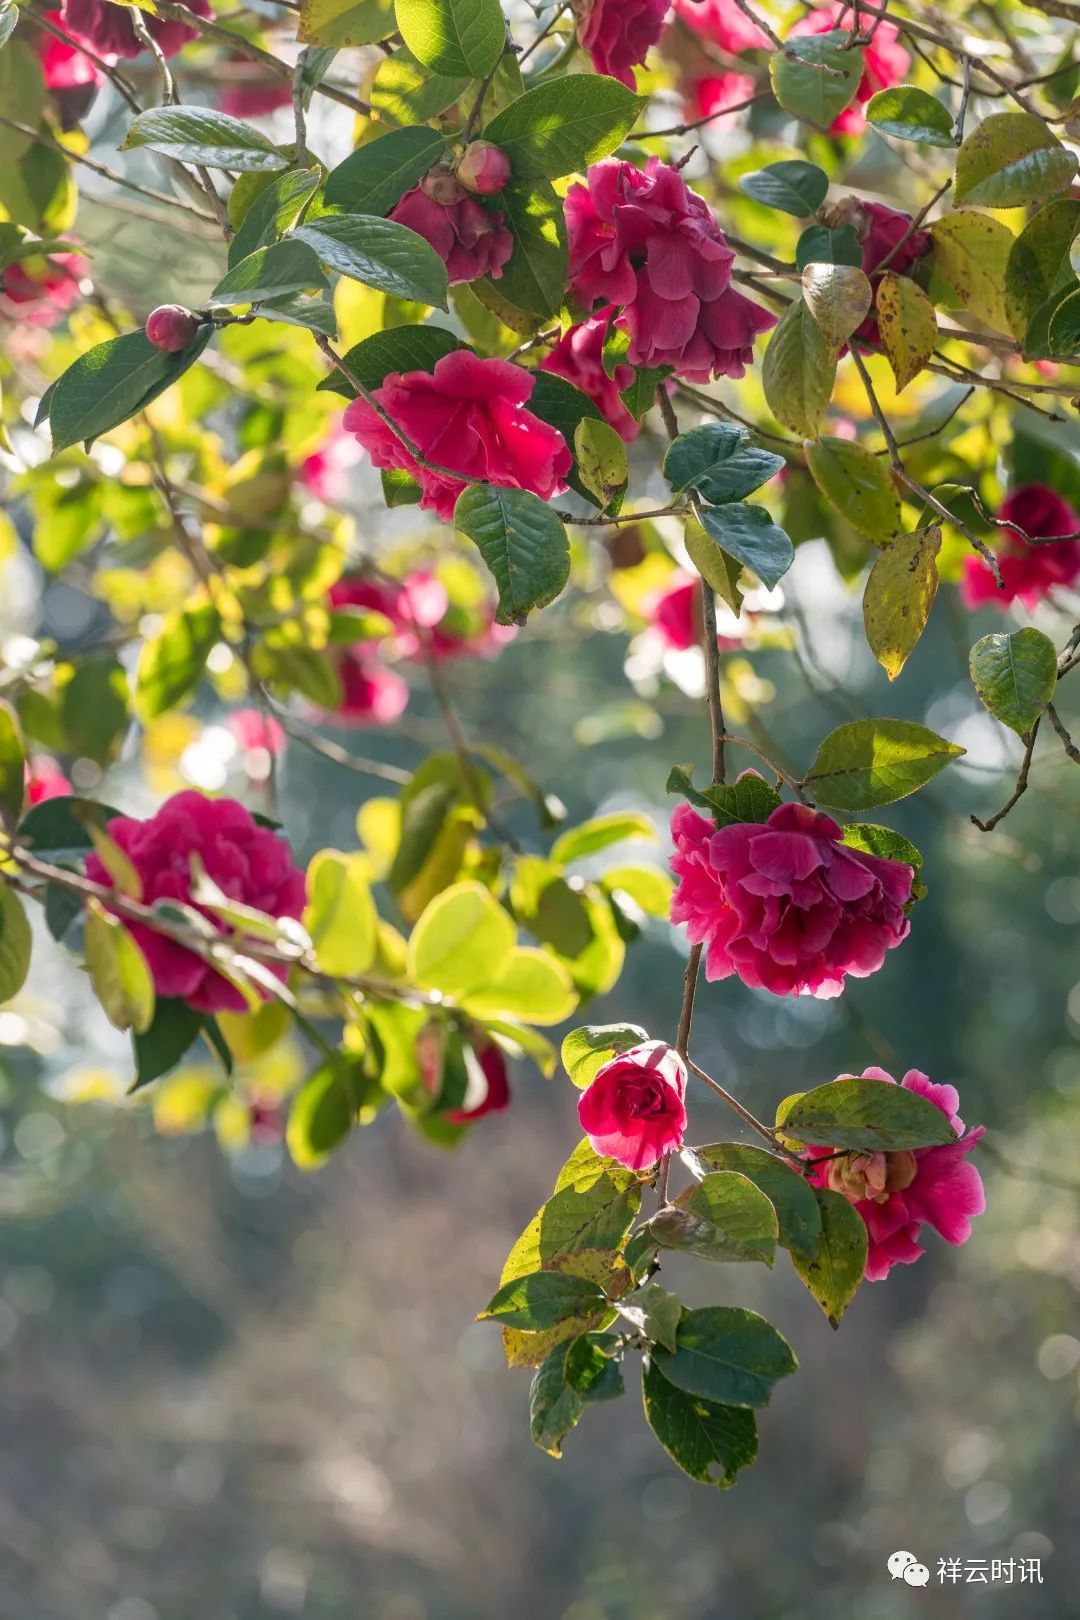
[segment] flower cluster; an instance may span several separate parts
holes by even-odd
[[[434,170],[399,201],[388,217],[422,236],[445,263],[450,284],[468,283],[486,275],[498,280],[513,250],[513,238],[504,225],[504,215],[500,210],[487,207],[450,173]]]
[[[136,35],[129,9],[106,0],[64,0],[63,15],[65,26],[88,43],[98,55],[107,58],[135,59],[145,48]],[[145,11],[141,16],[149,33],[166,57],[175,56],[188,41],[198,37],[197,30],[184,23],[157,17]],[[214,15],[209,0],[188,0],[188,9],[198,17],[208,19]]]
[[[998,562],[1005,589],[999,588],[991,567],[982,557],[973,554],[966,558],[960,589],[965,603],[972,610],[991,603],[1003,610],[1017,600],[1031,611],[1058,588],[1075,586],[1080,576],[1080,517],[1066,500],[1045,485],[1028,483],[1010,492],[998,509],[996,517],[1019,527],[1002,530],[1004,543]],[[1053,537],[1071,535],[1075,538],[1054,541]],[[1025,535],[1038,543],[1031,545]]]
[[[673,871],[678,881],[671,908],[671,921],[686,924],[690,943],[705,945],[706,977],[714,980],[736,975],[747,985],[781,995],[809,993],[823,1000],[840,995],[846,976],[865,977],[879,969],[887,952],[905,940],[910,926],[904,909],[912,897],[912,867],[841,844],[841,828],[829,817],[802,804],[783,803],[762,823],[741,823],[720,828],[686,805],[677,808],[672,819]]]
[[[60,253],[14,261],[0,272],[0,314],[12,321],[39,327],[53,327],[73,306],[80,297],[79,283],[87,268],[86,260],[79,254]]]
[[[705,201],[688,188],[677,169],[650,157],[643,171],[627,161],[607,160],[588,169],[588,186],[572,185],[566,199],[571,290],[590,311],[598,304],[618,306],[615,324],[629,334],[628,361],[644,367],[671,366],[682,378],[702,382],[721,376],[740,378],[751,361],[754,338],[776,324],[776,317],[731,286],[732,252]]]

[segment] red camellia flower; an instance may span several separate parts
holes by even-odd
[[[908,274],[920,258],[930,251],[933,244],[929,233],[921,230],[909,233],[912,222],[912,215],[877,203],[860,201],[852,213],[852,220],[860,240],[862,255],[861,269],[871,278],[876,301],[877,277],[874,273],[886,258],[884,269],[900,275]],[[872,311],[856,330],[855,336],[876,345],[881,339],[876,317]]]
[[[170,900],[193,904],[191,860],[196,855],[211,878],[228,897],[278,918],[301,918],[305,904],[305,875],[293,865],[290,848],[282,837],[255,822],[246,807],[230,798],[212,800],[193,790],[171,796],[147,821],[117,816],[108,823],[109,835],[130,860],[141,881],[143,903]],[[200,1012],[243,1011],[247,1004],[239,991],[194,952],[138,922],[126,922],[148,964],[158,996],[181,999]],[[115,887],[106,866],[95,853],[86,859],[86,877],[106,887]],[[271,966],[270,970],[284,980],[286,967]]]
[[[657,43],[663,33],[669,0],[576,0],[574,6],[579,44],[589,53],[596,72],[615,78],[631,89],[636,89],[636,80],[632,69],[643,64],[650,48]]]
[[[338,721],[352,725],[389,725],[401,716],[408,703],[409,689],[403,678],[367,651],[349,650],[341,654],[338,661],[338,670],[342,687],[342,698],[334,716]]]
[[[703,614],[702,583],[699,576],[677,568],[664,590],[647,602],[645,608],[650,626],[657,631],[665,644],[676,652],[701,646],[703,634]],[[717,635],[718,645],[724,650],[732,650],[742,645],[738,640]]]
[[[621,399],[620,390],[629,387],[634,377],[633,367],[625,364],[616,364],[610,377],[604,366],[603,349],[613,309],[607,309],[571,327],[542,361],[540,369],[559,375],[579,388],[598,406],[605,418],[627,443],[639,434],[640,427]]]
[[[775,325],[777,318],[730,286],[733,255],[706,202],[688,189],[678,170],[651,157],[643,172],[630,163],[609,159],[588,169],[588,186],[572,185],[566,200],[571,284],[576,297],[590,310],[599,302],[620,306],[616,324],[630,334],[628,361],[645,367],[672,366],[680,376],[700,383],[719,376],[742,377],[751,360],[754,337]]]
[[[144,48],[136,36],[128,11],[108,0],[65,0],[63,11],[66,26],[86,40],[98,55],[132,59],[140,55]],[[142,13],[146,27],[167,58],[176,55],[188,41],[198,37],[197,31],[186,24]],[[189,10],[202,18],[212,18],[213,12],[208,0],[186,0]]]
[[[463,475],[461,479],[423,467],[371,406],[357,398],[345,412],[344,424],[368,452],[376,467],[402,469],[414,477],[423,491],[420,505],[448,523],[467,480],[481,480],[501,487],[525,489],[546,499],[564,492],[573,461],[562,434],[524,408],[534,388],[534,378],[522,368],[498,358],[482,359],[462,348],[438,360],[431,374],[421,371],[389,375],[373,396],[427,458]]]
[[[50,327],[59,322],[80,296],[79,280],[87,271],[87,262],[81,255],[65,253],[18,260],[0,271],[0,314],[11,320],[40,327]]]
[[[268,115],[292,103],[292,86],[287,79],[266,76],[265,71],[238,53],[233,52],[228,55],[229,77],[221,86],[220,97],[221,110],[234,117],[244,119]]]
[[[460,1124],[471,1123],[491,1113],[504,1110],[511,1102],[507,1061],[501,1049],[492,1042],[475,1051],[466,1047],[466,1065],[471,1068],[469,1062],[470,1056],[480,1074],[470,1073],[470,1092],[473,1088],[473,1081],[478,1080],[484,1089],[479,1101],[471,1102],[470,1106],[448,1111],[445,1116],[451,1123]]]
[[[597,1155],[613,1158],[630,1169],[640,1170],[655,1164],[666,1153],[681,1147],[686,1124],[685,1094],[687,1082],[687,1067],[674,1049],[663,1042],[650,1041],[638,1045],[603,1064],[578,1102],[579,1121]]]
[[[920,1071],[910,1070],[899,1084],[925,1098],[944,1113],[960,1140],[950,1144],[884,1153],[845,1153],[812,1166],[808,1177],[815,1185],[839,1192],[851,1202],[867,1226],[869,1250],[864,1274],[869,1281],[883,1280],[893,1265],[914,1263],[924,1252],[918,1241],[923,1226],[930,1226],[951,1245],[963,1244],[971,1236],[971,1218],[984,1212],[985,1198],[980,1174],[966,1159],[985,1133],[983,1126],[967,1132],[958,1114],[958,1093],[953,1086],[933,1083]],[[892,1076],[879,1068],[867,1068],[863,1078],[896,1083]],[[828,1146],[808,1148],[807,1157],[812,1160],[833,1151]]]
[[[689,942],[706,946],[706,977],[714,981],[736,974],[746,985],[781,995],[809,993],[823,1000],[841,994],[845,976],[867,977],[881,966],[887,951],[906,938],[910,926],[903,907],[910,901],[914,870],[908,865],[842,845],[840,827],[827,816],[799,803],[783,803],[762,823],[735,824],[720,829],[686,805],[676,808],[671,822],[675,848],[672,865],[678,883],[671,905],[671,921],[686,924]]]
[[[46,87],[51,91],[62,91],[92,87],[100,83],[102,75],[85,54],[74,46],[43,30],[38,33],[36,44]],[[43,13],[44,20],[63,27],[67,33],[75,33],[59,11]]]
[[[1017,600],[1030,610],[1051,595],[1055,587],[1072,587],[1080,577],[1080,538],[1053,541],[1052,536],[1080,534],[1080,518],[1067,501],[1043,484],[1027,484],[1009,493],[995,515],[1016,524],[1028,536],[1045,543],[1031,544],[1015,529],[1003,530],[1004,548],[998,559],[1005,589],[999,589],[990,566],[976,553],[966,558],[960,587],[964,604],[974,610],[991,602],[1003,610]]]
[[[753,49],[770,49],[770,43],[763,31],[736,5],[735,0],[675,0],[674,10],[679,20],[700,37],[731,56]]]
[[[436,173],[427,177],[400,200],[388,217],[423,237],[446,264],[450,284],[467,283],[486,275],[498,280],[513,250],[513,238],[504,225],[503,212],[485,206],[450,174]]]
[[[71,795],[73,791],[71,784],[55,760],[48,756],[40,755],[27,762],[25,769],[25,792],[27,804],[31,807],[50,799]]]
[[[878,92],[901,82],[910,65],[910,56],[900,43],[897,27],[886,20],[876,21],[869,44],[863,47],[864,68],[853,103],[837,116],[831,127],[834,133],[859,134],[866,128],[866,119],[860,108]],[[805,17],[791,28],[788,37],[816,35],[842,29],[850,30],[855,19],[851,7],[843,4],[835,4]]]

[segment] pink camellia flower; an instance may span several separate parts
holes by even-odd
[[[900,43],[898,29],[889,21],[880,21],[875,25],[871,42],[863,47],[864,68],[853,103],[837,116],[831,127],[834,133],[859,134],[866,128],[866,119],[860,108],[878,92],[901,82],[910,65],[910,56]],[[835,4],[822,10],[813,12],[790,28],[788,37],[815,35],[851,28],[854,20],[852,9],[849,5]]]
[[[513,238],[505,226],[503,212],[485,206],[451,175],[437,172],[426,177],[400,200],[388,217],[422,236],[446,264],[450,284],[468,283],[486,275],[498,280],[513,250]]]
[[[650,48],[658,42],[664,30],[669,0],[577,0],[573,7],[577,22],[577,35],[581,47],[587,51],[597,72],[612,77],[632,89],[637,88],[633,69],[644,64]]]
[[[504,1110],[509,1104],[511,1099],[507,1064],[505,1056],[501,1049],[492,1042],[475,1052],[475,1058],[483,1079],[486,1084],[486,1090],[481,1100],[468,1107],[448,1111],[445,1116],[451,1123],[460,1124],[472,1123],[491,1113]]]
[[[134,59],[145,49],[137,37],[128,10],[107,0],[64,0],[63,14],[66,26],[79,35],[101,56]],[[148,30],[167,58],[176,55],[188,41],[198,37],[197,30],[185,24],[142,13],[143,18]],[[189,9],[201,18],[210,18],[214,15],[209,0],[186,0]]]
[[[356,441],[338,422],[330,431],[321,446],[311,453],[300,463],[297,474],[300,481],[317,499],[328,505],[336,505],[344,499],[348,485],[347,474],[361,458],[361,451]]]
[[[614,309],[608,308],[571,327],[541,363],[541,369],[562,377],[582,390],[598,407],[610,425],[629,443],[639,434],[640,427],[621,399],[620,390],[629,387],[634,377],[633,367],[618,363],[609,377],[604,365],[603,352],[606,335]]]
[[[272,715],[264,715],[252,707],[231,712],[227,721],[228,729],[241,749],[246,752],[261,750],[273,756],[279,754],[284,746],[286,735],[279,721]]]
[[[55,326],[80,297],[80,279],[87,271],[87,261],[79,254],[62,253],[19,260],[0,271],[0,314],[15,322],[41,327]]]
[[[666,1153],[681,1147],[686,1124],[685,1095],[688,1069],[676,1051],[664,1042],[648,1041],[620,1054],[602,1065],[578,1102],[579,1121],[597,1155],[613,1158],[630,1169],[639,1170],[652,1166]]]
[[[735,0],[675,0],[674,11],[680,22],[701,38],[730,55],[737,55],[750,49],[770,49],[770,41],[761,29],[736,5]]]
[[[682,86],[687,118],[692,121],[717,118],[716,128],[726,127],[720,119],[723,113],[740,107],[751,98],[755,89],[755,81],[751,76],[735,72],[688,75]]]
[[[342,699],[333,717],[339,722],[350,725],[390,725],[400,717],[408,703],[409,689],[402,677],[382,663],[369,651],[351,649],[342,652],[338,660],[338,670],[342,687]]]
[[[450,475],[424,468],[371,406],[359,397],[348,406],[343,423],[367,451],[376,467],[403,469],[416,479],[422,489],[421,509],[434,511],[444,523],[452,520],[454,504],[469,480],[480,480],[500,487],[526,489],[546,499],[564,492],[573,461],[562,434],[524,408],[534,388],[534,378],[523,368],[497,358],[481,359],[463,348],[440,358],[431,374],[419,371],[389,375],[373,396],[427,458],[450,470]]]
[[[646,367],[672,366],[681,377],[702,382],[721,376],[742,377],[751,360],[754,337],[777,323],[775,317],[731,286],[732,252],[705,201],[688,189],[679,171],[652,157],[643,171],[629,163],[608,159],[588,169],[588,186],[572,185],[566,199],[571,285],[576,296],[589,310],[599,302],[621,307],[615,323],[630,334],[628,361]]]
[[[266,116],[281,108],[292,104],[292,86],[287,79],[266,76],[265,71],[236,52],[230,52],[228,58],[229,78],[221,84],[220,99],[221,111],[240,119]]]
[[[965,606],[974,610],[991,602],[1003,610],[1016,600],[1032,611],[1058,587],[1073,587],[1080,578],[1080,539],[1051,540],[1053,536],[1080,534],[1080,518],[1067,501],[1043,484],[1027,484],[1012,491],[1001,504],[996,516],[1013,522],[1031,538],[1049,543],[1030,544],[1015,528],[1002,531],[1005,546],[998,559],[1005,589],[999,589],[990,566],[976,553],[966,557],[960,587]]]
[[[666,646],[675,651],[682,651],[702,645],[703,627],[703,603],[700,577],[677,568],[664,589],[644,605],[651,627],[658,632]],[[725,651],[742,646],[740,641],[718,635],[718,645]]]
[[[688,806],[680,804],[671,819],[675,850],[671,866],[678,881],[670,912],[672,922],[686,924],[689,942],[706,946],[706,977],[712,981],[736,974],[745,984],[781,995],[809,993],[824,1000],[841,994],[845,976],[866,977],[880,968],[887,952],[905,939],[910,928],[904,909],[911,897],[913,874],[911,866],[841,845],[841,828],[829,817],[802,804],[784,802],[762,823],[740,823],[720,829]]]
[[[957,1112],[959,1098],[954,1086],[932,1083],[924,1073],[910,1069],[899,1084],[925,1098],[944,1113],[960,1140],[950,1144],[884,1153],[847,1153],[812,1166],[808,1178],[816,1185],[839,1192],[851,1202],[867,1226],[868,1248],[865,1276],[870,1282],[884,1279],[893,1265],[914,1263],[924,1252],[918,1241],[923,1226],[930,1226],[951,1245],[964,1244],[971,1234],[971,1218],[984,1212],[985,1200],[981,1176],[967,1158],[986,1131],[981,1125],[967,1132]],[[863,1078],[894,1083],[893,1077],[877,1067],[866,1068]],[[828,1146],[809,1148],[806,1156],[812,1160],[831,1151]]]
[[[171,797],[147,820],[119,816],[108,822],[108,834],[127,856],[141,880],[142,902],[177,901],[193,905],[191,859],[197,856],[209,876],[228,897],[277,918],[301,919],[305,904],[305,876],[294,866],[290,849],[284,838],[255,822],[247,808],[232,798],[211,799],[196,791],[183,791]],[[180,999],[202,1012],[244,1011],[246,1000],[226,979],[191,950],[138,922],[126,924],[147,961],[159,996]],[[86,857],[86,877],[106,887],[115,887],[107,868],[95,852]],[[287,968],[270,965],[270,970],[284,981]],[[195,906],[221,929],[211,913]]]
[[[28,761],[25,768],[25,791],[27,804],[31,807],[50,799],[72,795],[73,787],[55,760],[48,756],[38,755],[32,761]]]
[[[861,268],[870,277],[876,299],[878,276],[873,273],[887,259],[884,269],[900,275],[908,274],[920,258],[930,251],[933,244],[929,233],[921,230],[909,233],[913,216],[885,205],[861,200],[849,208],[839,205],[855,228],[861,244],[862,258]],[[876,316],[872,311],[856,330],[855,336],[868,343],[879,344],[880,336]],[[839,210],[833,217],[838,224],[846,217]]]
[[[37,35],[36,45],[47,90],[58,92],[98,86],[103,76],[82,50],[42,30]],[[59,10],[43,13],[44,20],[60,26],[74,37],[74,33]]]
[[[402,657],[415,657],[422,649],[424,632],[433,630],[445,616],[450,606],[446,589],[436,576],[424,571],[414,571],[401,580],[359,574],[337,581],[329,593],[329,603],[333,609],[359,608],[378,613],[390,621],[394,648]]]

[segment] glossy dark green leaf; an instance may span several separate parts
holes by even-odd
[[[554,78],[528,90],[487,123],[483,135],[507,154],[515,182],[539,178],[553,179],[580,171],[614,151],[635,123],[641,110],[643,100],[615,79],[607,76],[574,75]]]
[[[820,1240],[813,1256],[805,1256],[797,1252],[792,1253],[792,1261],[796,1271],[835,1329],[858,1289],[864,1275],[868,1246],[867,1229],[860,1215],[844,1196],[830,1189],[816,1188],[815,1195],[819,1206],[822,1228]]]
[[[804,219],[814,214],[827,195],[829,182],[826,172],[816,165],[800,160],[783,160],[739,177],[739,188],[747,195],[767,206]]]
[[[563,523],[545,503],[528,491],[472,484],[459,496],[454,513],[454,527],[474,541],[489,569],[498,589],[497,622],[504,624],[523,624],[532,609],[546,605],[560,594],[569,577],[569,546]]]
[[[237,260],[213,290],[209,300],[211,305],[233,306],[260,302],[266,299],[279,298],[304,290],[326,289],[329,285],[314,249],[292,237],[254,250],[244,258]]]
[[[151,108],[135,117],[121,145],[121,149],[144,147],[178,161],[241,172],[262,173],[287,168],[288,161],[260,130],[216,109],[183,105]]]
[[[440,326],[395,326],[374,333],[349,350],[342,358],[348,369],[369,391],[378,388],[389,374],[416,371],[432,372],[437,362],[446,355],[467,346],[455,335]],[[319,391],[332,391],[350,398],[355,397],[355,390],[340,371],[335,370],[316,386]]]
[[[685,1151],[684,1155],[700,1175],[719,1170],[736,1171],[748,1179],[772,1202],[778,1222],[778,1243],[792,1251],[812,1255],[816,1250],[821,1228],[819,1209],[811,1187],[800,1173],[776,1154],[751,1145],[734,1142],[724,1142]]]
[[[446,142],[440,134],[425,124],[396,130],[360,146],[330,172],[326,181],[324,195],[327,205],[352,213],[386,215],[446,153]]]
[[[759,1408],[767,1404],[777,1381],[795,1371],[797,1363],[789,1345],[771,1324],[755,1312],[732,1306],[720,1306],[688,1311],[683,1318],[677,1334],[677,1350],[673,1353],[657,1346],[652,1355],[653,1366],[670,1383],[692,1396],[738,1407]]]
[[[646,1421],[662,1447],[682,1471],[696,1481],[719,1488],[732,1486],[740,1469],[753,1463],[757,1455],[756,1421],[753,1411],[693,1397],[669,1382],[654,1361],[646,1364],[643,1379],[643,1398]]]
[[[154,347],[141,331],[110,339],[84,353],[59,377],[51,390],[49,416],[54,453],[79,443],[95,439],[123,423],[170,387],[198,359],[212,337],[213,327],[205,322],[190,345],[178,353],[166,354]]]
[[[355,215],[328,215],[296,228],[294,236],[311,246],[322,261],[339,273],[392,296],[446,309],[448,286],[446,266],[424,238],[394,221],[359,214]]]
[[[957,1139],[945,1113],[927,1098],[892,1081],[851,1077],[830,1082],[801,1094],[781,1108],[776,1123],[785,1136],[809,1145],[847,1149],[860,1153],[893,1152],[950,1143]]]
[[[711,423],[682,434],[669,446],[664,462],[664,475],[675,494],[693,489],[711,504],[740,501],[774,477],[786,464],[784,458],[753,443],[746,429],[729,423]]]
[[[743,502],[733,501],[718,507],[702,506],[699,515],[702,526],[726,553],[751,569],[769,589],[776,585],[790,567],[794,559],[794,547],[790,538],[765,508]]]

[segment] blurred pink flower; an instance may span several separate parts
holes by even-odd
[[[588,309],[600,302],[620,306],[616,324],[630,333],[629,362],[646,367],[672,366],[681,377],[702,382],[718,376],[742,377],[751,360],[754,336],[776,325],[776,318],[730,285],[733,254],[705,201],[687,188],[679,171],[652,157],[643,171],[630,163],[609,159],[588,169],[588,186],[573,185],[566,200],[572,291]]]
[[[597,1155],[613,1158],[630,1169],[639,1170],[653,1166],[666,1152],[680,1148],[686,1124],[685,1094],[688,1072],[678,1053],[666,1043],[653,1041],[640,1044],[603,1064],[578,1102],[579,1121]]]
[[[36,40],[37,50],[42,67],[46,88],[52,91],[79,89],[99,85],[102,74],[81,50],[40,29]],[[59,10],[43,13],[44,20],[63,27],[66,32],[74,35],[74,31]],[[94,50],[90,41],[85,42]]]
[[[738,107],[753,95],[756,81],[750,76],[736,72],[717,72],[703,75],[688,74],[684,81],[683,88],[687,120],[692,121],[717,116],[716,128],[726,127],[721,116],[726,108]]]
[[[972,610],[991,603],[1003,610],[1017,600],[1031,611],[1051,595],[1055,587],[1073,587],[1080,578],[1080,539],[1030,545],[1015,529],[1002,530],[1003,548],[997,559],[1006,588],[999,590],[990,566],[976,553],[966,557],[960,586],[963,602]],[[1011,491],[999,507],[996,516],[1016,523],[1026,534],[1043,541],[1057,535],[1076,535],[1080,530],[1080,518],[1068,502],[1044,484],[1028,484]]]
[[[86,40],[99,56],[133,59],[141,54],[144,48],[137,38],[128,10],[107,0],[64,0],[63,13],[66,26]],[[148,30],[167,58],[176,55],[187,42],[198,37],[197,30],[184,23],[160,18],[145,12],[141,14]],[[186,0],[189,10],[202,18],[212,18],[213,12],[208,0]]]
[[[701,580],[699,576],[677,568],[664,589],[645,603],[645,612],[650,624],[660,635],[667,646],[678,652],[701,645],[703,632]],[[718,645],[725,651],[741,646],[741,641],[728,637],[718,636]]]
[[[887,1153],[847,1153],[812,1166],[807,1175],[814,1184],[840,1193],[851,1202],[866,1224],[869,1244],[865,1275],[870,1281],[883,1280],[893,1265],[914,1263],[924,1252],[919,1243],[922,1226],[930,1226],[951,1245],[963,1244],[971,1236],[971,1218],[984,1212],[985,1198],[981,1176],[966,1159],[986,1132],[980,1125],[967,1133],[958,1113],[958,1094],[953,1086],[933,1083],[921,1071],[909,1070],[900,1083],[904,1088],[925,1098],[944,1113],[960,1139],[955,1143]],[[875,1067],[865,1069],[863,1078],[896,1083],[887,1072]],[[828,1144],[806,1150],[809,1160],[831,1151]]]
[[[616,364],[610,377],[604,366],[603,349],[613,309],[608,308],[571,327],[562,337],[541,363],[540,369],[562,377],[582,390],[599,408],[607,421],[629,443],[637,437],[640,427],[621,399],[620,390],[629,387],[634,378],[633,368],[626,364]]]
[[[243,120],[268,115],[292,103],[292,86],[287,79],[267,76],[264,70],[237,52],[230,52],[228,56],[229,77],[223,80],[219,98],[221,110],[229,115]]]
[[[264,715],[251,707],[232,712],[228,717],[227,726],[240,748],[246,751],[263,750],[272,755],[280,754],[285,742],[285,733],[279,721],[272,715]]]
[[[441,174],[429,190],[425,181],[405,194],[387,217],[422,236],[446,264],[450,284],[468,283],[486,275],[498,280],[513,250],[513,238],[505,226],[503,211],[487,207],[450,176]]]
[[[876,22],[871,42],[863,48],[864,69],[857,89],[855,101],[837,116],[831,127],[834,133],[858,134],[866,129],[866,119],[860,108],[876,93],[901,82],[910,65],[910,55],[900,43],[897,28],[888,20]],[[851,5],[835,4],[803,18],[791,28],[787,37],[815,35],[852,27],[855,18]]]
[[[841,994],[845,976],[867,977],[881,967],[886,953],[904,940],[910,928],[904,909],[911,896],[913,873],[911,866],[841,845],[841,828],[829,817],[802,804],[783,803],[762,823],[740,823],[719,829],[687,805],[677,807],[671,819],[675,850],[671,865],[678,882],[671,906],[671,921],[686,924],[689,942],[706,946],[706,977],[712,981],[736,974],[745,984],[781,995],[808,993],[825,1000]]]
[[[343,422],[368,452],[376,467],[402,469],[414,477],[422,489],[421,509],[433,510],[444,523],[452,520],[454,504],[469,480],[480,480],[505,488],[527,489],[545,499],[564,492],[573,460],[561,434],[524,408],[534,388],[534,378],[522,368],[497,358],[482,359],[462,348],[438,360],[432,373],[418,371],[388,376],[373,395],[385,411],[429,459],[465,476],[461,479],[423,467],[374,409],[360,398],[351,402]]]
[[[321,446],[306,457],[298,468],[298,478],[315,497],[327,505],[338,505],[343,499],[348,488],[347,473],[361,460],[361,451],[354,437],[338,423],[330,430]]]
[[[732,0],[675,0],[674,11],[680,21],[703,39],[717,46],[724,52],[734,55],[753,49],[770,49],[770,43],[766,35]]]
[[[379,661],[370,650],[351,649],[341,653],[337,664],[342,687],[342,701],[332,717],[339,722],[352,725],[390,725],[401,716],[408,703],[409,689],[402,677]]]
[[[487,1043],[475,1055],[487,1087],[483,1100],[470,1107],[447,1111],[445,1117],[451,1122],[457,1124],[473,1123],[491,1113],[503,1110],[509,1105],[511,1098],[506,1057],[500,1048],[494,1043]]]
[[[286,839],[255,822],[247,808],[232,798],[211,799],[193,790],[172,795],[149,820],[117,817],[108,822],[109,835],[130,860],[141,881],[143,903],[170,900],[193,904],[191,858],[198,855],[207,874],[228,897],[275,917],[301,918],[305,904],[305,875],[294,866]],[[181,999],[200,1012],[243,1011],[247,1004],[240,992],[193,951],[136,921],[125,923],[148,963],[158,996]],[[115,886],[107,868],[95,852],[86,857],[86,877],[110,889]],[[224,927],[202,906],[195,906],[224,933]],[[270,966],[270,971],[283,980],[288,969]]]
[[[0,314],[14,322],[49,328],[58,323],[80,297],[79,279],[87,273],[87,262],[80,254],[61,253],[18,260],[0,271]]]
[[[614,78],[633,90],[637,87],[633,69],[644,64],[650,48],[658,42],[664,30],[669,0],[578,0],[574,7],[579,43],[589,54],[597,72]]]
[[[31,807],[50,799],[72,795],[73,787],[55,760],[46,755],[36,755],[32,761],[28,761],[25,768],[25,785],[27,806]]]

